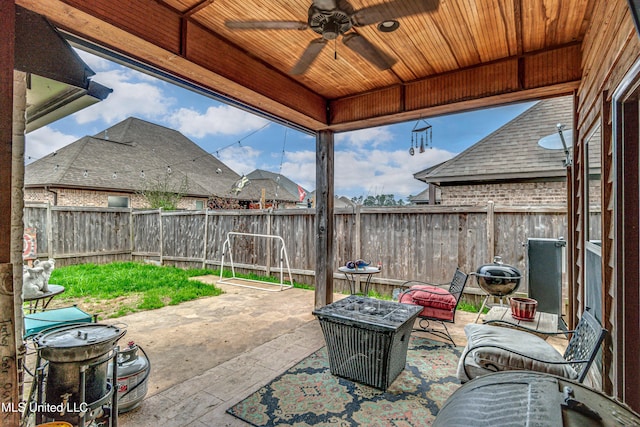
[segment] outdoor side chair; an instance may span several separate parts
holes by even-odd
[[[600,326],[600,322],[586,309],[574,330],[557,334],[572,334],[564,354],[562,354],[542,338],[524,330],[514,329],[517,325],[509,327],[494,326],[490,324],[469,324],[464,327],[468,342],[459,361],[457,376],[463,383],[477,377],[499,371],[518,370],[536,371],[555,375],[579,382],[583,382],[608,331]]]
[[[457,268],[447,290],[443,287],[448,284],[443,284],[439,285],[415,280],[405,282],[402,286],[407,289],[400,293],[398,300],[401,303],[420,305],[423,309],[418,316],[418,327],[413,330],[428,333],[445,339],[456,345],[447,328],[446,323],[454,323],[456,311],[468,279],[468,275]],[[434,329],[430,327],[430,322],[436,322],[441,324],[444,329]]]

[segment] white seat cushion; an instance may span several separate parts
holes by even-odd
[[[464,382],[479,376],[493,372],[508,370],[529,370],[548,373],[571,379],[577,379],[577,372],[568,364],[557,364],[541,362],[513,353],[513,351],[547,362],[565,362],[564,358],[555,348],[539,337],[527,332],[510,328],[480,324],[469,324],[464,327],[468,343],[463,353],[463,357],[468,349],[472,349],[464,359],[459,361],[457,377]],[[465,363],[469,375],[465,375]]]

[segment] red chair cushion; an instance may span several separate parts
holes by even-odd
[[[409,292],[403,293],[400,299],[400,302],[411,303],[425,307],[448,310],[453,310],[456,305],[456,300],[454,296],[446,290],[435,286],[423,285],[415,285],[411,287]]]

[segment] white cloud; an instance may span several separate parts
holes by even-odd
[[[303,187],[308,190],[313,191],[316,185],[315,180],[316,165],[315,162],[316,155],[315,151],[305,150],[306,151],[287,152],[285,155],[285,160],[282,165],[282,174]]]
[[[429,149],[422,153],[411,156],[407,150],[397,150],[389,151],[364,148],[363,149],[345,150],[339,150],[335,152],[335,187],[334,191],[336,195],[351,197],[363,195],[393,194],[398,199],[417,194],[425,189],[425,184],[415,179],[413,174],[451,158],[455,154],[437,148]],[[307,151],[287,152],[282,167],[282,174],[297,183],[310,190],[315,189],[315,151]]]
[[[394,136],[390,129],[385,126],[381,127],[373,128],[359,130],[336,135],[335,141],[338,147],[348,144],[351,148],[360,149],[366,146],[371,147],[375,147],[379,145],[393,140]]]
[[[167,119],[171,126],[185,135],[189,137],[202,138],[208,135],[234,135],[247,133],[259,129],[269,123],[265,119],[227,105],[221,105],[207,108],[206,112],[202,113],[190,108],[181,108],[171,113]]]
[[[87,52],[80,49],[74,49],[81,59],[95,72],[103,71],[113,69],[113,63],[106,59],[92,54]]]
[[[245,175],[257,169],[259,158],[262,153],[254,148],[249,146],[232,146],[213,154],[221,161],[235,172],[241,175]]]
[[[171,106],[175,103],[175,99],[167,97],[163,92],[160,84],[156,81],[139,81],[142,74],[125,68],[99,72],[91,79],[94,81],[114,90],[106,99],[91,107],[80,111],[73,116],[78,124],[85,124],[98,120],[102,120],[108,124],[113,124],[132,116],[147,119],[157,118],[167,114]]]
[[[417,194],[425,188],[425,184],[415,179],[413,174],[450,158],[454,155],[444,150],[430,149],[423,153],[410,156],[407,150],[384,151],[380,150],[364,151],[344,151],[336,152],[335,159],[335,180],[336,194],[349,196],[387,194],[393,194],[398,199]]]
[[[25,152],[25,163],[28,164],[79,139],[77,136],[65,134],[61,132],[54,130],[47,126],[46,126],[33,131],[26,135]]]

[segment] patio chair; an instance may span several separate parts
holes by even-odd
[[[469,324],[464,327],[468,342],[459,361],[457,376],[463,383],[477,377],[494,372],[513,370],[525,370],[543,372],[578,381],[583,382],[607,332],[587,309],[582,315],[574,331],[558,332],[558,334],[572,334],[564,354],[559,352],[542,338],[524,330],[517,329],[517,324],[509,327],[494,326],[490,324]]]
[[[405,282],[402,286],[407,289],[400,293],[398,298],[399,302],[408,304],[421,305],[423,309],[418,316],[418,327],[413,330],[424,332],[441,337],[449,341],[455,346],[455,343],[447,328],[446,323],[454,323],[456,310],[468,279],[468,275],[457,268],[447,290],[444,288],[447,284],[437,285],[415,280]],[[444,330],[430,328],[430,322],[436,322],[441,324]]]

